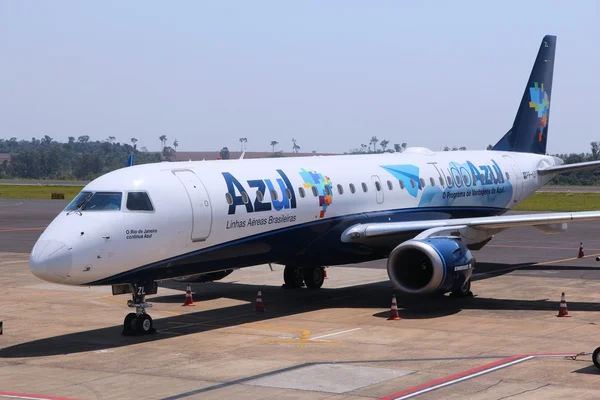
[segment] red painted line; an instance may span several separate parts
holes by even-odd
[[[49,396],[33,394],[29,394],[13,392],[8,392],[0,391],[0,397],[9,398],[21,399],[34,400],[76,400],[74,399],[59,397]]]
[[[583,353],[546,353],[544,354],[524,354],[516,355],[499,360],[477,367],[435,380],[380,398],[380,400],[392,400],[402,398],[406,398],[414,396],[419,395],[421,391],[429,392],[443,387],[482,375],[488,372],[492,372],[505,366],[508,367],[508,364],[514,364],[538,357],[549,357],[572,356]]]

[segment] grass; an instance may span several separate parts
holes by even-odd
[[[561,211],[565,212],[576,211],[596,211],[600,210],[600,193],[586,193],[542,192],[533,194],[516,207],[515,210],[528,211]]]
[[[63,193],[65,200],[71,200],[81,191],[82,187],[78,186],[61,186],[39,185],[0,185],[0,198],[31,199],[51,199],[52,193]]]

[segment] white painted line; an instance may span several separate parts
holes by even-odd
[[[398,397],[393,400],[401,400],[408,399],[421,394],[444,387],[450,385],[469,379],[501,369],[535,358],[535,356],[527,356],[510,362],[487,369],[446,382],[415,392],[399,397]]]
[[[355,329],[351,329],[339,332],[323,335],[308,339],[309,340],[315,340],[323,338],[341,334],[358,330],[362,329],[360,328],[353,328]]]
[[[0,394],[0,397],[9,398],[19,399],[32,400],[47,400],[48,398],[37,397],[33,397],[16,395]]]

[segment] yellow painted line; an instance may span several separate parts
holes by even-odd
[[[577,260],[581,258],[576,257],[571,257],[573,258],[569,258],[556,260],[544,262],[534,263],[536,264],[531,264],[531,266],[545,265],[562,262],[576,260]],[[600,256],[600,253],[596,253],[594,254],[588,255],[583,257],[580,259],[586,258],[594,257],[596,256]]]
[[[320,344],[338,344],[341,342],[337,341],[316,340],[302,339],[265,339],[265,343],[293,343],[297,344],[299,343]]]
[[[42,230],[46,229],[44,228],[46,227],[36,227],[34,228],[18,228],[4,229],[0,229],[0,232],[6,232],[23,231]]]

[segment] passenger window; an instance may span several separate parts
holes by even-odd
[[[277,201],[278,199],[278,194],[276,190],[273,189],[271,190],[270,191],[272,201]]]
[[[355,188],[354,184],[350,183],[349,185],[350,191],[353,195],[355,192]]]
[[[337,187],[338,192],[340,195],[343,194],[343,189],[342,185],[338,184]]]
[[[330,186],[326,185],[327,186],[324,186],[325,195],[328,196],[332,195],[331,190]]]
[[[121,209],[122,193],[118,192],[95,192],[87,202],[82,208],[82,210],[91,211],[104,211],[111,210],[116,211]]]
[[[362,182],[364,183],[361,183],[361,185],[364,193],[365,191],[365,194],[368,190],[368,188],[366,184],[366,183]]]
[[[393,190],[393,186],[392,182],[388,180],[387,183],[388,188],[389,190]]]
[[[439,178],[440,186],[443,188],[445,186],[443,178],[440,176]]]
[[[316,186],[313,185],[312,188],[312,190],[314,197],[318,197],[318,191],[316,187]]]
[[[243,191],[242,193],[241,191],[242,200],[244,204],[247,204],[249,201],[249,197],[247,193],[248,192]]]
[[[431,186],[435,186],[435,182],[434,178],[430,177],[430,182]]]
[[[127,201],[126,206],[128,210],[137,211],[153,211],[153,207],[148,196],[147,192],[129,192],[127,197]],[[233,199],[231,199],[232,202],[228,204],[233,204]],[[230,197],[229,193],[227,193]]]
[[[456,185],[459,187],[462,186],[462,180],[460,176],[458,175],[455,176],[456,181]]]
[[[299,187],[299,193],[301,198],[304,198],[305,196],[305,192],[303,187]]]
[[[415,188],[415,184],[414,180],[410,179],[410,183],[412,188]]]
[[[405,186],[403,181],[399,180],[399,184],[401,189],[405,189]]]
[[[423,178],[421,178],[419,179],[420,185],[420,187],[421,189],[425,187],[425,182]]]
[[[230,193],[228,191],[225,195],[227,203],[227,204],[232,205],[233,203],[233,199]],[[129,200],[130,196],[128,196],[127,207],[129,210]]]
[[[505,175],[506,175],[506,179],[509,180],[510,180],[510,176],[508,172],[506,172]]]
[[[259,190],[257,190],[256,195],[256,199],[260,202],[262,202],[264,197],[263,198],[263,193]]]
[[[452,180],[450,176],[446,176],[448,186],[452,186],[453,182],[452,184]]]
[[[375,181],[375,186],[377,191],[381,191],[381,186],[379,182],[377,181]]]
[[[468,177],[467,175],[463,175],[463,180],[465,183],[465,185],[468,181]]]

